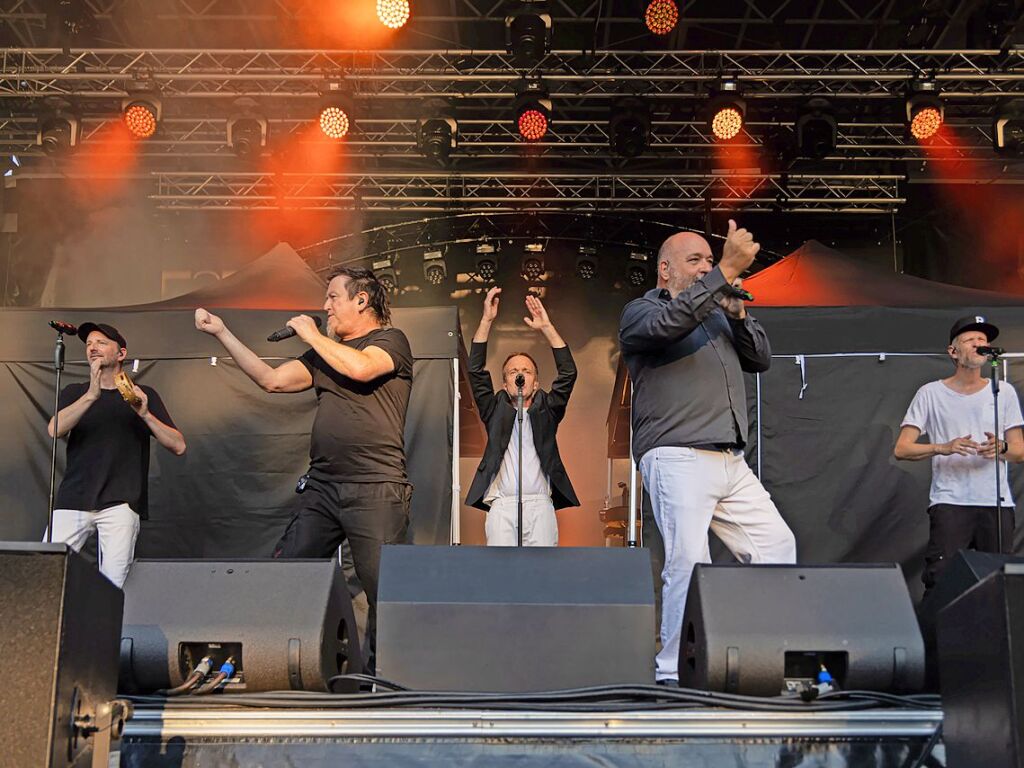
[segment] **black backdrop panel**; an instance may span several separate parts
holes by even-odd
[[[150,520],[143,524],[136,557],[267,557],[296,505],[295,482],[308,467],[309,436],[316,401],[312,393],[270,395],[261,391],[229,360],[204,358],[176,359],[164,340],[153,339],[154,346],[172,359],[143,360],[133,379],[157,389],[189,445],[184,457],[174,456],[155,445],[152,450],[150,489]],[[414,385],[406,425],[408,472],[414,486],[411,535],[416,543],[447,543],[450,530],[453,380],[451,359],[438,356],[458,347],[455,308],[425,308],[409,319],[414,356]],[[6,437],[0,449],[0,539],[39,540],[45,530],[50,444],[45,428],[53,406],[52,364],[37,362],[0,362],[0,433]],[[155,315],[165,315],[169,337],[180,336],[185,344],[198,332],[186,326],[184,312],[102,313],[95,316],[131,315],[114,319],[129,339],[129,353],[149,357],[149,349],[133,342],[134,320],[147,335],[153,331]],[[84,348],[77,339],[69,339],[64,383],[85,380]],[[253,312],[246,322],[236,316],[235,321],[248,329],[282,327],[281,313]],[[17,321],[14,325],[44,325],[48,314],[22,311],[0,313]],[[304,345],[293,341],[272,346],[271,354],[289,357],[300,354]],[[64,469],[64,442],[58,447],[58,483]],[[53,332],[43,338],[52,346]]]

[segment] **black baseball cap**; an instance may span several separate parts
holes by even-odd
[[[87,339],[89,334],[94,331],[98,331],[109,339],[118,343],[120,348],[127,348],[126,340],[118,330],[109,324],[88,322],[79,326],[77,335],[84,343]]]
[[[999,330],[996,326],[988,322],[984,316],[979,315],[962,317],[955,321],[950,330],[950,344],[959,335],[967,331],[976,330],[984,333],[988,341],[991,342],[998,336]]]

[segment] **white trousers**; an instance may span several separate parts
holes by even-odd
[[[127,504],[120,504],[98,511],[88,511],[64,509],[54,509],[52,542],[67,543],[75,552],[80,551],[91,534],[96,531],[98,538],[99,570],[119,588],[123,587],[133,560],[135,545],[140,529],[139,515]]]
[[[550,495],[523,495],[523,546],[558,546],[557,520]],[[518,546],[518,513],[516,496],[495,498],[486,516],[485,527],[486,542],[488,546]]]
[[[678,679],[678,662],[683,616],[688,588],[695,564],[710,562],[708,530],[712,529],[740,562],[755,564],[787,564],[796,562],[795,538],[764,488],[748,467],[742,453],[659,446],[641,456],[640,468],[645,488],[649,494],[655,519],[664,539],[665,561],[663,573],[661,638],[662,648],[656,659],[656,679]]]

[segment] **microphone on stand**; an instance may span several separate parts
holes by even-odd
[[[296,335],[296,330],[289,326],[287,326],[271,334],[267,338],[267,342],[278,342],[285,339],[290,338]],[[322,327],[322,319],[318,316],[311,316],[318,328]]]
[[[56,320],[51,320],[48,324],[49,326],[60,333],[68,335],[77,335],[78,327],[72,324]]]
[[[525,385],[525,379],[524,375],[520,373],[516,375],[514,382],[516,387],[519,389],[523,389]]]
[[[1004,348],[993,346],[980,346],[975,348],[978,354],[996,357],[1006,354]]]

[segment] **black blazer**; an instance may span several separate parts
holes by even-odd
[[[569,347],[552,348],[557,371],[557,375],[550,392],[538,389],[527,412],[532,427],[534,443],[544,472],[550,480],[554,509],[580,505],[570,482],[559,454],[556,439],[557,428],[564,415],[577,375],[577,370]],[[491,377],[486,369],[487,343],[472,342],[469,360],[468,373],[475,401],[488,435],[487,445],[466,499],[468,505],[485,510],[490,507],[483,500],[488,488],[499,470],[513,431],[516,409],[512,400],[504,389],[494,391]]]

